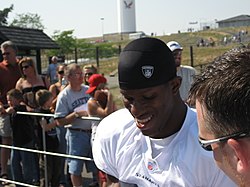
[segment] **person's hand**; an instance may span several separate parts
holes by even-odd
[[[41,127],[46,131],[47,122],[45,118],[43,117],[40,122]]]
[[[5,113],[11,114],[15,112],[14,108],[12,107],[7,108],[5,111],[7,112]]]
[[[107,97],[110,93],[111,92],[107,89],[102,89],[101,91],[107,95]]]
[[[80,111],[77,111],[77,115],[78,113],[79,117],[84,117],[82,116],[87,117],[88,116],[88,112],[84,110]]]

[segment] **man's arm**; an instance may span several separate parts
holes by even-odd
[[[82,117],[83,116],[88,116],[88,115],[87,111],[79,111],[77,112],[73,112],[67,115],[66,117],[62,118],[57,118],[58,124],[60,126],[64,126],[70,124],[75,120],[78,118]]]

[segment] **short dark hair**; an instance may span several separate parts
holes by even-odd
[[[12,89],[8,91],[6,95],[10,97],[14,98],[20,101],[23,101],[23,96],[20,90],[16,89]]]
[[[35,96],[37,104],[41,107],[52,97],[53,97],[52,93],[49,91],[45,89],[40,89],[42,90],[37,91]]]
[[[250,130],[250,48],[237,48],[230,50],[214,60],[211,64],[207,66],[201,74],[196,76],[195,80],[191,88],[190,93],[191,100],[198,100],[206,111],[204,115],[206,121],[205,128],[211,132],[217,137],[227,135],[246,130]]]

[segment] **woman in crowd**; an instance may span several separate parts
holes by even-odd
[[[36,111],[38,108],[37,101],[36,103],[35,96],[36,92],[42,89],[48,89],[50,85],[49,80],[44,76],[39,75],[37,72],[36,68],[35,63],[32,58],[26,57],[22,59],[21,59],[19,63],[19,65],[22,77],[17,81],[16,85],[16,89],[20,90],[23,95],[25,105],[26,104],[28,111]],[[38,136],[40,130],[41,132],[41,128],[38,124],[37,118],[33,118],[34,122],[34,124],[33,122],[35,132],[34,139],[36,144],[39,148],[39,150],[42,146],[42,142],[40,142],[40,140]],[[36,165],[38,172],[39,170],[39,159],[37,156],[35,165]]]
[[[48,89],[50,85],[49,82],[49,80],[44,76],[42,76],[37,73],[35,64],[32,58],[26,57],[25,58],[21,59],[19,63],[19,66],[21,71],[22,77],[17,81],[16,85],[16,89],[20,90],[23,94],[25,102],[31,109],[33,109],[37,108],[37,105],[35,101],[35,94],[38,90],[43,89]]]
[[[53,112],[54,110],[56,105],[57,97],[57,96],[62,89],[66,87],[67,83],[67,81],[64,76],[64,70],[66,66],[67,65],[61,64],[57,66],[57,72],[58,82],[54,83],[55,84],[50,85],[49,90],[52,94],[53,96],[53,100],[51,108]]]
[[[91,75],[95,74],[99,73],[98,72],[97,68],[93,65],[85,65],[83,68],[84,78],[83,82],[85,85],[89,85],[89,82],[88,81]]]

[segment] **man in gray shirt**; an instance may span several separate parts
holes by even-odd
[[[91,135],[91,121],[87,120],[83,120],[80,118],[84,116],[86,117],[88,116],[87,109],[87,102],[90,97],[89,95],[85,93],[87,91],[88,87],[82,84],[83,80],[83,73],[80,66],[74,63],[67,66],[65,70],[65,76],[70,84],[60,92],[58,96],[56,105],[55,116],[60,126],[68,125],[66,134],[66,138],[68,149],[68,154],[70,155],[81,156],[91,158],[92,154],[90,141]],[[82,186],[82,179],[81,175],[84,163],[86,164],[86,168],[88,172],[93,172],[93,175],[97,175],[97,169],[95,166],[93,161],[82,160],[76,159],[68,159],[69,172],[71,175],[71,179],[73,186],[77,187]]]

